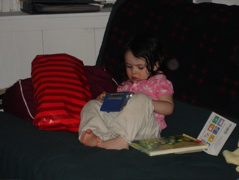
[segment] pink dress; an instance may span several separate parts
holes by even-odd
[[[122,86],[118,86],[117,91],[117,92],[121,92],[130,91],[136,93],[142,93],[146,94],[151,97],[152,100],[158,100],[159,97],[168,94],[172,94],[174,93],[172,83],[168,80],[164,74],[159,74],[149,78],[148,80],[144,80],[134,83],[133,83],[130,81],[128,81],[124,82]],[[157,113],[154,113],[155,117],[157,120],[162,130],[163,129],[167,127],[164,117],[165,119],[165,116]]]

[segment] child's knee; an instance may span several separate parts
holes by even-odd
[[[147,95],[143,93],[138,93],[134,94],[132,99],[136,100],[137,101],[144,102],[151,101],[151,98]]]
[[[82,111],[86,111],[91,110],[97,108],[98,108],[102,105],[101,104],[98,100],[91,100],[85,104],[82,110]]]
[[[136,93],[136,95],[135,93],[131,99],[130,99],[132,103],[135,103],[133,104],[143,106],[147,105],[151,105],[152,103],[152,102],[151,98],[147,95],[143,93]]]

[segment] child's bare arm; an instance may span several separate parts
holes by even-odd
[[[168,94],[164,95],[160,97],[159,96],[159,100],[153,100],[154,110],[157,113],[164,115],[168,115],[172,113],[174,108],[173,96],[171,94]]]

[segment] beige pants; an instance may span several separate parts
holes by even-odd
[[[158,123],[155,118],[153,113],[154,109],[151,98],[146,95],[141,93],[137,93],[130,99],[125,107],[119,112],[109,112],[111,113],[100,111],[101,103],[96,100],[92,100],[87,103],[82,110],[81,115],[81,121],[79,131],[79,140],[84,130],[91,129],[95,135],[96,135],[101,139],[105,141],[111,139],[121,136],[126,142],[131,143],[131,141],[138,139],[142,139],[160,137],[160,128]]]

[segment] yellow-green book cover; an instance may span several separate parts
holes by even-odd
[[[177,153],[185,153],[202,151],[203,149],[207,149],[207,145],[203,142],[185,134],[181,135],[177,135],[165,137],[149,139],[137,140],[133,141],[130,145],[130,146],[143,152],[149,155],[149,156],[153,156],[166,154]]]

